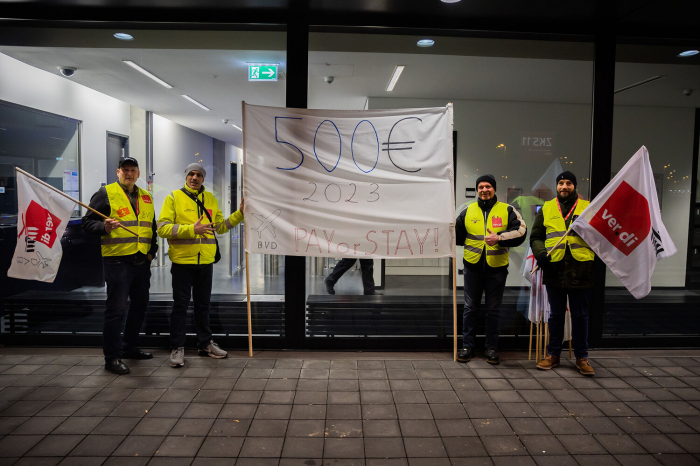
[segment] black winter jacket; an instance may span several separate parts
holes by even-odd
[[[569,289],[585,289],[592,288],[594,284],[594,261],[578,261],[574,259],[568,246],[565,250],[565,256],[561,261],[553,262],[538,263],[543,271],[543,283],[547,286]],[[533,255],[537,259],[548,253],[545,246],[546,230],[544,223],[543,209],[539,209],[531,230],[530,243]],[[576,199],[575,197],[567,202],[560,200],[560,205],[564,218],[573,207]],[[565,222],[567,229],[575,218],[572,214]]]
[[[508,239],[499,240],[498,245],[502,247],[506,247],[510,248],[519,246],[525,241],[527,233],[527,227],[519,212],[508,204],[508,225],[506,230],[499,233],[499,235]],[[462,247],[465,243],[467,232],[465,222],[465,218],[467,209],[464,209],[457,218],[455,227],[456,231],[456,244]],[[485,260],[485,248],[479,261],[474,264],[463,261],[465,267],[475,270],[482,270],[488,273],[496,273],[509,266],[495,267],[490,267]],[[477,200],[478,204],[487,219],[491,209],[497,201],[497,197],[495,195],[494,198],[488,201]]]

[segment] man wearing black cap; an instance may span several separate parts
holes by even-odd
[[[111,218],[106,220],[89,210],[82,220],[82,227],[86,232],[101,236],[101,247],[107,287],[107,296],[103,327],[103,349],[106,369],[117,374],[127,374],[130,370],[120,359],[150,359],[153,355],[137,348],[137,340],[149,301],[150,277],[150,264],[157,252],[155,212],[150,194],[135,185],[140,173],[136,159],[129,157],[120,160],[117,172],[118,181],[100,188],[91,198],[90,207]],[[138,235],[127,232],[122,226],[126,227]],[[129,297],[130,303],[127,314],[127,301]],[[123,340],[121,334],[123,328]]]
[[[590,202],[579,198],[576,190],[577,180],[573,173],[566,171],[557,176],[557,195],[555,199],[546,202],[535,218],[530,238],[532,252],[543,271],[543,282],[546,287],[551,311],[548,323],[549,331],[549,343],[547,347],[547,356],[537,364],[537,369],[546,370],[559,366],[567,306],[567,297],[572,323],[572,341],[576,358],[576,366],[583,375],[594,376],[594,370],[588,360],[588,302],[594,281],[594,261],[595,255],[585,241],[572,231],[559,243],[572,223],[583,211]]]
[[[474,353],[477,318],[482,296],[485,292],[486,306],[486,339],[485,343],[487,362],[496,366],[500,361],[497,351],[500,320],[500,310],[508,272],[509,256],[509,248],[518,246],[524,242],[526,237],[526,226],[519,212],[511,206],[505,203],[498,202],[496,195],[496,181],[493,175],[486,174],[479,177],[476,181],[478,196],[477,202],[469,205],[456,219],[456,245],[464,245],[464,289],[465,305],[463,317],[463,349],[458,352],[457,361],[466,363],[473,358]]]

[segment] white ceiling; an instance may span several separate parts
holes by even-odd
[[[279,63],[281,73],[286,73],[286,52],[279,50],[153,49],[0,46],[0,51],[30,65],[58,75],[58,66],[72,66],[79,69],[71,80],[128,103],[152,112],[205,134],[240,147],[241,132],[232,127],[230,123],[241,124],[241,101],[259,105],[284,107],[285,103],[285,79],[278,82],[248,82],[247,77],[247,62]],[[591,61],[532,58],[522,58],[398,53],[330,52],[309,52],[309,108],[363,109],[368,97],[438,98],[448,101],[461,99],[574,103],[591,103],[593,65]],[[700,66],[661,64],[617,63],[615,89],[661,74],[667,78],[618,94],[615,104],[634,105],[700,107]],[[174,89],[166,89],[123,63],[122,60],[132,60],[170,84]],[[394,92],[384,91],[396,65],[406,65]],[[209,113],[182,98],[180,94],[187,94],[210,108]],[[325,73],[337,75],[333,84],[327,84],[324,79]],[[688,87],[697,90],[687,98],[682,91]],[[222,119],[229,119],[229,125],[222,124]]]

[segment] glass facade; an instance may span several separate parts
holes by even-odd
[[[576,173],[580,198],[595,196],[592,168],[606,166],[607,153],[594,145],[596,122],[604,121],[593,102],[601,77],[615,78],[611,171],[612,177],[642,144],[650,150],[664,221],[679,252],[656,266],[651,295],[637,302],[608,270],[595,288],[602,300],[592,312],[602,325],[591,325],[591,340],[610,347],[642,345],[656,335],[655,345],[683,346],[700,332],[694,310],[700,303],[700,195],[697,191],[698,163],[698,57],[678,58],[682,47],[638,45],[639,41],[619,40],[615,63],[598,64],[601,37],[548,35],[544,41],[493,32],[490,37],[466,31],[424,36],[413,30],[339,29],[296,25],[291,18],[286,33],[282,24],[263,30],[209,31],[143,30],[131,43],[105,43],[100,30],[70,31],[81,43],[54,41],[0,44],[0,195],[2,228],[12,230],[16,209],[11,172],[17,165],[87,203],[100,186],[115,181],[114,157],[133,156],[142,166],[139,186],[152,192],[157,214],[166,196],[183,185],[187,163],[199,162],[208,170],[205,185],[215,196],[225,217],[236,210],[243,193],[241,102],[274,107],[289,105],[290,95],[303,96],[309,109],[362,110],[454,106],[455,216],[476,200],[475,179],[487,173],[496,177],[498,199],[517,208],[529,228],[540,206],[555,195],[554,178],[564,169]],[[364,297],[360,264],[355,264],[335,286],[336,296],[327,295],[324,281],[339,259],[286,260],[284,256],[251,254],[246,271],[243,225],[217,237],[223,257],[215,267],[212,300],[212,324],[217,338],[236,346],[247,333],[245,272],[249,272],[254,334],[262,347],[311,348],[449,348],[452,334],[452,262],[449,258],[375,260],[373,278],[381,297]],[[3,334],[56,337],[45,341],[64,345],[66,332],[87,338],[100,336],[105,294],[98,239],[84,235],[76,217],[63,240],[64,256],[56,284],[2,281]],[[527,347],[528,283],[522,271],[528,240],[512,250],[502,312],[502,348]],[[151,307],[142,331],[156,347],[166,341],[172,289],[167,242],[161,240],[159,257],[151,266]],[[250,65],[277,64],[278,81],[251,82]],[[457,248],[458,336],[464,300],[462,288],[462,247]],[[288,80],[288,55],[296,60],[296,76],[306,68],[305,88]],[[78,65],[73,78],[61,77],[52,56]],[[391,92],[386,89],[396,66],[406,67]],[[128,66],[127,60],[167,83],[166,87]],[[3,240],[1,260],[8,265],[13,247]],[[431,47],[419,47],[419,40],[433,40]]]
[[[557,42],[445,37],[429,37],[435,44],[427,49],[417,44],[425,36],[327,33],[312,33],[310,37],[309,68],[309,108],[328,108],[353,110],[438,107],[452,103],[454,107],[454,150],[456,198],[456,215],[476,201],[475,182],[481,174],[493,174],[497,182],[497,198],[517,208],[526,223],[530,225],[539,206],[555,196],[555,176],[565,169],[578,173],[580,195],[589,198],[588,176],[590,155],[593,66],[593,44],[586,42]],[[307,273],[307,326],[313,326],[317,319],[336,329],[334,335],[367,335],[357,329],[369,327],[368,321],[388,321],[397,324],[384,330],[391,336],[451,336],[452,293],[451,262],[448,258],[437,259],[403,259],[375,261],[375,275],[389,301],[381,304],[368,304],[363,314],[359,314],[363,301],[357,297],[358,304],[341,309],[332,299],[323,299],[325,292],[321,279],[330,273],[334,262],[309,259]],[[529,327],[524,317],[528,304],[528,283],[520,269],[529,245],[527,239],[521,246],[511,249],[507,289],[502,312],[502,337],[527,336]],[[337,283],[337,295],[362,295],[360,271],[357,265]],[[462,246],[458,250],[458,303],[460,317],[464,299],[462,292]],[[386,90],[394,69],[399,64],[405,67],[393,90]],[[421,297],[414,314],[411,310],[417,297]],[[345,314],[345,318],[334,321],[331,317]],[[327,76],[335,77],[329,86]]]
[[[607,270],[604,326],[603,337],[648,337],[697,336],[700,328],[696,310],[700,304],[700,294],[696,276],[698,258],[697,203],[692,191],[694,179],[697,184],[697,161],[696,102],[693,98],[693,88],[700,80],[700,65],[677,55],[685,49],[673,46],[617,44],[615,75],[615,101],[613,135],[612,176],[616,174],[635,152],[643,145],[648,148],[661,211],[662,219],[678,251],[675,255],[658,262],[653,274],[651,294],[639,301],[635,300],[611,271]]]

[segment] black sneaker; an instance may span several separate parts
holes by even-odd
[[[334,295],[335,293],[334,289],[334,285],[332,282],[331,283],[327,277],[324,281],[325,286],[327,294]]]
[[[457,362],[464,363],[469,362],[474,356],[474,349],[472,348],[464,348],[458,352],[457,357]]]
[[[498,354],[496,350],[494,349],[487,349],[485,353],[487,360],[488,363],[493,365],[497,365],[500,363],[500,359]]]

